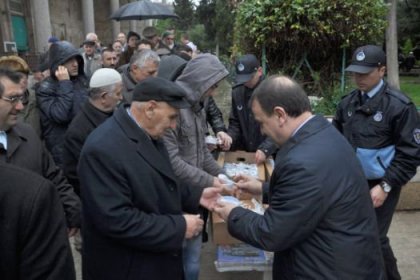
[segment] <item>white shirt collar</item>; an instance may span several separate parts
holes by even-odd
[[[0,143],[3,144],[4,149],[7,150],[7,135],[5,131],[0,131]]]
[[[368,92],[366,93],[369,97],[370,98],[374,97],[379,91],[382,87],[384,83],[382,79],[381,79],[379,83],[373,88]]]

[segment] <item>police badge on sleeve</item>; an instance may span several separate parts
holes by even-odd
[[[415,130],[414,128],[413,135],[414,140],[419,146],[420,144],[420,129],[416,128]]]

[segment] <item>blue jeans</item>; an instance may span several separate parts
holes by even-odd
[[[199,280],[200,260],[202,241],[202,233],[192,239],[184,240],[183,249],[183,261],[185,277],[185,280]]]

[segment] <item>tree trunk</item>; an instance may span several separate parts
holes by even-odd
[[[388,0],[389,7],[388,18],[388,26],[386,32],[386,43],[387,65],[387,80],[390,86],[394,88],[399,89],[400,88],[399,77],[398,52],[397,24],[396,18],[397,8],[397,0]]]

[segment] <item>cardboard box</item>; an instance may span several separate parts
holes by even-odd
[[[223,167],[225,163],[238,163],[242,162],[247,164],[251,164],[255,163],[255,153],[251,153],[242,151],[236,151],[234,152],[222,152],[220,153],[217,161],[220,166]],[[273,171],[273,166],[270,160],[266,160],[266,163],[258,164],[257,167],[258,179],[265,182],[269,180]],[[254,198],[248,194],[241,194],[238,198],[241,200],[248,200]],[[223,195],[233,195],[230,193],[226,193]],[[261,200],[261,197],[254,197],[259,200]]]
[[[241,241],[231,236],[228,232],[227,225],[216,213],[212,212],[211,218],[212,220],[212,232],[213,242],[216,244],[221,245],[225,245],[242,243]],[[263,204],[255,205],[256,200],[243,200],[242,199],[241,204],[243,204],[243,207],[252,210],[256,209],[260,210],[263,206],[261,205]]]
[[[232,237],[228,232],[226,223],[216,214],[212,212],[211,219],[211,224],[212,228],[211,230],[214,243],[222,245],[234,244],[243,243],[237,239]],[[255,153],[250,153],[242,151],[236,151],[234,152],[220,152],[218,160],[218,164],[222,167],[224,166],[225,162],[230,163],[237,163],[241,162],[249,164],[255,163]],[[269,180],[273,170],[273,166],[270,160],[267,160],[265,163],[257,165],[258,179],[262,181],[267,181]],[[261,196],[255,197],[248,194],[242,194],[239,198],[246,207],[247,208],[252,208],[253,204],[251,199],[254,198],[258,201],[261,201]],[[225,195],[231,195],[230,193]]]

